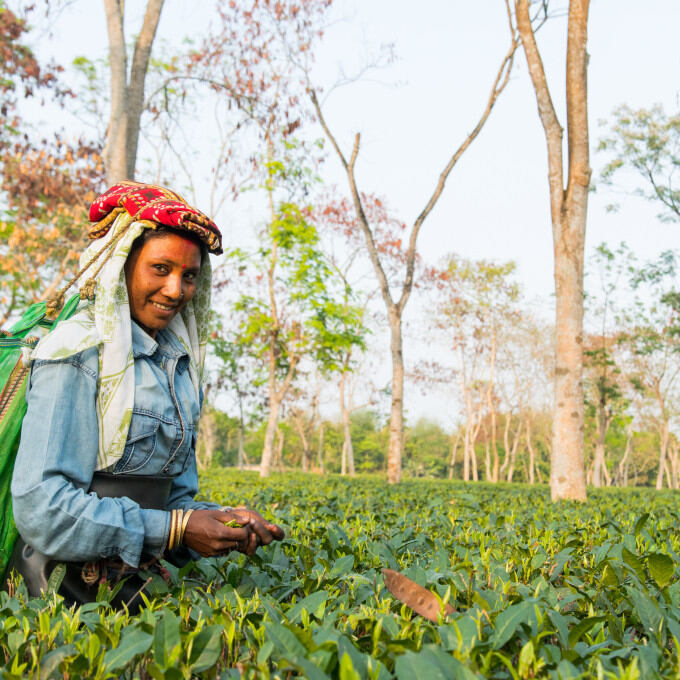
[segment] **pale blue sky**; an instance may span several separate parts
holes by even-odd
[[[373,73],[362,82],[333,92],[326,105],[329,122],[347,150],[356,131],[362,132],[362,146],[357,174],[363,190],[380,194],[403,220],[410,224],[425,203],[446,160],[477,121],[508,40],[504,6],[502,0],[424,0],[416,5],[406,0],[336,0],[333,21],[318,51],[318,81],[331,85],[341,64],[348,71],[381,43],[394,43],[396,59],[392,66]],[[529,296],[552,293],[552,249],[548,205],[545,143],[523,57],[519,52],[511,81],[482,133],[452,173],[441,200],[422,231],[421,250],[431,260],[453,249],[467,257],[518,260],[520,278]],[[680,19],[680,3],[675,0],[592,0],[589,30],[589,99],[592,148],[604,130],[597,125],[621,102],[642,108],[659,101],[669,110],[677,109],[680,89],[680,43],[676,37]],[[592,196],[589,207],[588,248],[604,240],[612,243],[624,239],[645,258],[677,243],[678,227],[657,223],[654,209],[636,200],[624,200],[621,212],[612,216],[604,208],[616,197],[603,189]],[[44,36],[41,48],[67,64],[77,55],[104,56],[107,45],[102,1],[80,0],[64,8],[51,36]],[[167,0],[158,35],[170,43],[187,35],[200,36],[213,3]],[[565,125],[563,76],[566,17],[550,21],[538,34],[556,107]],[[325,169],[326,177],[344,191],[347,183],[335,158],[330,156]],[[128,0],[128,36],[138,27],[145,2]],[[241,229],[238,206],[229,206],[221,218]],[[594,152],[591,158],[595,178],[604,159]],[[206,130],[195,130],[197,145],[205,143]]]
[[[362,148],[356,174],[363,190],[382,195],[397,215],[410,224],[429,198],[442,167],[481,114],[494,75],[509,42],[503,0],[422,0],[417,4],[407,0],[337,0],[332,23],[318,51],[316,75],[321,83],[332,84],[340,64],[348,71],[381,43],[394,43],[396,62],[361,82],[333,93],[326,103],[328,121],[346,150],[356,131],[362,132]],[[552,273],[552,242],[548,203],[545,143],[521,50],[508,86],[481,135],[452,172],[442,198],[421,232],[421,253],[432,262],[450,250],[471,258],[517,260],[519,281],[542,314],[551,317]],[[592,0],[589,30],[589,100],[592,149],[605,129],[598,126],[621,103],[644,108],[660,101],[668,111],[678,110],[680,86],[680,3],[675,0]],[[653,206],[600,189],[590,199],[587,244],[588,251],[603,240],[613,244],[625,239],[643,260],[679,243],[680,226],[659,223]],[[45,35],[40,48],[65,63],[80,53],[92,58],[105,55],[107,44],[103,5],[99,0],[80,0],[64,9],[50,36]],[[564,53],[567,21],[565,17],[551,20],[538,34],[556,107],[564,126]],[[188,34],[201,36],[213,3],[167,0],[158,35],[171,43]],[[227,238],[236,241],[253,216],[243,205],[228,206],[218,218]],[[326,178],[346,191],[346,181],[336,158],[331,155],[325,167]],[[138,27],[145,2],[128,0],[128,36]],[[199,128],[189,133],[198,148],[206,145],[206,131]],[[594,152],[590,158],[595,177],[604,160]],[[614,200],[622,201],[619,214],[607,213],[606,206]],[[417,316],[416,298],[409,313]]]

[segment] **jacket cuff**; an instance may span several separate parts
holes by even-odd
[[[142,509],[140,510],[144,527],[144,550],[154,556],[160,556],[164,551],[168,541],[169,535],[170,513],[162,510],[148,509]]]

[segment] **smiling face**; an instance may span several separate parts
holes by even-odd
[[[156,235],[151,235],[140,248],[133,249],[125,264],[125,271],[131,317],[154,339],[159,330],[166,328],[179,311],[192,299],[196,289],[196,282],[201,266],[201,249],[196,243],[175,233],[164,233]]]

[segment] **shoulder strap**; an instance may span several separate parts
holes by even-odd
[[[9,332],[12,338],[23,338],[33,329],[38,326],[52,330],[60,321],[70,318],[75,312],[78,306],[81,296],[77,293],[70,297],[55,320],[50,320],[46,318],[46,302],[35,303],[28,308],[19,321],[10,328]]]

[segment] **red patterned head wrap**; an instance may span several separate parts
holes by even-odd
[[[118,215],[125,211],[138,222],[147,223],[149,228],[155,228],[160,225],[190,232],[196,234],[212,254],[219,254],[223,253],[221,233],[213,221],[200,211],[190,206],[177,194],[163,187],[131,181],[122,181],[109,189],[92,203],[89,215],[90,221],[94,223],[89,232],[90,239],[98,239],[106,234]]]

